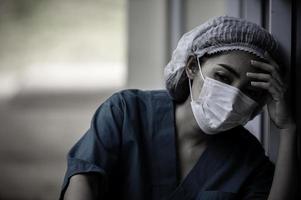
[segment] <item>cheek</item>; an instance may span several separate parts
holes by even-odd
[[[262,112],[263,107],[261,106],[257,106],[259,107],[255,108],[251,116],[251,120],[255,117],[260,113]]]
[[[246,95],[248,96],[256,102],[259,106],[261,109],[265,104],[266,106],[267,100],[268,102],[267,98],[263,97],[262,94],[259,98],[259,96],[254,96],[256,97],[252,96]]]
[[[209,76],[207,77],[213,78],[214,74],[214,73],[218,68],[211,64],[206,64],[208,65],[204,65],[202,68],[202,70],[204,77]]]
[[[255,101],[258,103],[258,107],[255,108],[252,114],[252,119],[257,115],[262,112],[263,108],[267,103],[269,100],[269,98],[263,99],[265,98],[261,98],[259,101]]]
[[[203,82],[204,83],[202,79],[198,77],[197,77],[193,80],[192,87],[192,91],[193,97],[194,99],[198,98],[198,97],[200,94],[201,90],[203,86]]]

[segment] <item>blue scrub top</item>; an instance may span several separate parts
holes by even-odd
[[[274,170],[274,165],[265,155],[264,150],[259,142],[254,136],[241,126],[232,129],[215,135],[210,136],[208,146],[195,165],[183,181],[179,181],[179,165],[177,157],[177,148],[174,113],[175,103],[168,94],[166,90],[151,91],[131,90],[124,90],[116,93],[99,106],[94,115],[90,127],[82,137],[70,150],[67,157],[68,165],[61,191],[60,199],[62,199],[71,176],[81,173],[95,172],[100,174],[106,179],[105,199],[135,200],[224,200],[237,199],[241,200],[252,199],[267,199],[273,178]]]

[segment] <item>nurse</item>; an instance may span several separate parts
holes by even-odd
[[[161,200],[187,200],[270,199],[294,199],[296,182],[296,126],[287,106],[284,96],[287,87],[284,81],[286,69],[275,62],[278,55],[277,43],[271,34],[254,23],[232,17],[222,16],[211,19],[182,36],[165,70],[166,90],[151,91],[131,90],[124,90],[114,94],[98,107],[92,119],[90,128],[67,154],[68,165],[61,192],[60,199],[86,200],[93,199]],[[258,140],[242,126],[261,112],[263,105],[267,105],[271,120],[280,129],[280,142],[276,167],[268,158]]]

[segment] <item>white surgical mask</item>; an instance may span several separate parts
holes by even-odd
[[[258,105],[256,102],[246,95],[244,94],[237,88],[208,77],[204,77],[201,70],[200,64],[197,58],[200,73],[202,78],[204,81],[199,97],[195,100],[193,98],[190,79],[189,78],[189,83],[191,98],[191,105],[194,116],[200,128],[207,134],[214,134],[228,130],[235,127],[239,125],[244,125],[251,119],[253,111]]]

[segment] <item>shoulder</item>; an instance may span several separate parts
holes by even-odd
[[[147,123],[153,123],[149,120],[154,118],[152,116],[163,114],[167,112],[173,108],[172,98],[168,94],[167,90],[149,90],[129,89],[121,90],[114,93],[101,104],[98,107],[95,114],[95,118],[101,119],[108,116],[108,115],[112,115],[112,118],[116,119],[121,122],[124,119],[141,120]]]
[[[258,164],[263,162],[269,162],[271,165],[272,163],[266,155],[263,147],[259,140],[250,132],[245,128],[242,126],[238,127],[237,126],[236,134],[234,134],[236,138],[234,139],[239,149],[238,154],[244,157],[245,161],[247,161],[247,163],[251,162],[255,164],[256,163]]]
[[[242,126],[238,126],[221,134],[218,138],[220,144],[226,146],[229,150],[232,149],[237,157],[251,161],[258,160],[256,159],[264,158],[265,154],[264,147],[263,149],[262,145],[256,137],[245,128]]]
[[[230,145],[228,143],[232,144],[236,146],[239,146],[243,148],[253,148],[261,150],[263,150],[262,146],[258,139],[250,132],[247,129],[240,125],[236,127],[219,134],[215,135],[216,139],[224,142],[228,144],[226,145]]]
[[[149,90],[131,89],[123,89],[125,90],[121,90],[114,93],[112,93],[114,94],[110,97],[114,99],[119,98],[126,100],[141,99],[146,99],[162,97],[165,98],[170,98],[169,94],[168,94],[167,90]]]
[[[129,89],[124,89],[126,90],[121,90],[114,93],[103,103],[110,104],[112,104],[119,107],[119,108],[123,108],[129,106],[140,106],[138,105],[150,106],[154,104],[155,102],[160,101],[171,101],[171,98],[167,91],[168,90],[149,90]]]
[[[260,142],[254,135],[245,128],[243,126],[239,126],[238,128],[237,126],[237,139],[240,141],[241,145],[245,147],[246,148],[252,149],[253,151],[256,150],[255,152],[263,152],[264,154],[264,150],[261,143]]]

